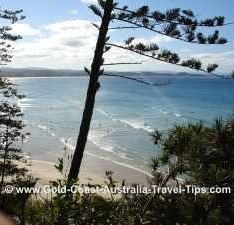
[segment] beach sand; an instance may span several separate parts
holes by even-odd
[[[29,162],[31,162],[31,166],[27,168],[31,171],[33,176],[41,179],[38,183],[48,184],[50,180],[55,180],[62,177],[60,173],[56,170],[55,165],[57,162],[59,157],[62,157],[64,152],[63,150],[64,144],[62,144],[58,138],[47,134],[42,130],[33,130],[32,134],[29,139],[24,145],[23,151],[29,153],[30,157]],[[115,181],[121,182],[125,180],[127,184],[131,184],[135,183],[140,184],[147,184],[147,176],[145,171],[138,170],[120,162],[116,163],[106,158],[99,157],[98,155],[93,155],[89,152],[99,152],[96,145],[88,141],[87,143],[81,167],[79,178],[81,183],[85,184],[89,183],[96,184],[103,184],[105,180],[105,175],[106,171],[110,171],[114,172],[113,177]]]
[[[135,183],[140,184],[147,184],[147,178],[146,174],[136,171],[135,170],[118,165],[106,160],[98,159],[89,155],[85,154],[84,159],[82,163],[82,166],[79,177],[79,184],[89,184],[87,183],[95,184],[104,184],[105,178],[105,172],[110,171],[114,172],[113,177],[115,181],[121,182],[125,180],[127,184],[131,184]],[[44,185],[49,184],[50,181],[54,181],[58,179],[63,179],[64,177],[55,167],[55,162],[46,161],[42,160],[30,160],[27,166],[29,170],[30,174],[32,174],[35,178],[39,178],[38,185]]]

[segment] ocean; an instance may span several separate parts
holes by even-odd
[[[86,149],[85,153],[97,158],[104,159],[123,166],[135,169],[139,171],[146,171],[148,167],[148,163],[151,157],[160,154],[160,147],[154,145],[150,134],[155,130],[159,130],[165,134],[175,124],[182,124],[186,122],[197,122],[202,121],[208,125],[211,125],[214,119],[221,116],[225,119],[231,116],[234,111],[234,80],[218,79],[213,79],[207,76],[165,75],[148,75],[140,72],[137,76],[148,82],[155,83],[169,82],[164,86],[150,86],[132,81],[123,79],[111,78],[101,78],[101,87],[97,94],[94,114],[88,139],[97,148]],[[86,93],[88,82],[87,77],[47,77],[45,78],[14,78],[14,82],[18,85],[19,91],[27,96],[26,98],[17,102],[25,114],[24,118],[26,126],[26,130],[31,133],[28,143],[26,142],[23,148],[30,156],[32,159],[54,161],[54,163],[63,150],[65,144],[71,153],[74,148],[78,134]]]

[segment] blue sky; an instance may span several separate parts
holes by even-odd
[[[95,2],[95,0],[42,0],[38,1],[26,0],[1,0],[1,7],[11,9],[24,9],[24,14],[27,18],[19,24],[15,24],[13,27],[14,32],[21,34],[24,38],[15,44],[14,59],[10,66],[15,67],[41,67],[63,69],[80,69],[91,64],[96,38],[97,32],[90,24],[91,21],[99,21],[86,6],[91,2]],[[199,58],[205,63],[217,63],[220,65],[219,72],[231,72],[234,68],[234,24],[220,29],[222,36],[228,38],[229,42],[225,45],[207,46],[184,43],[143,30],[132,31],[128,30],[114,32],[110,32],[112,41],[120,43],[128,37],[135,35],[139,40],[147,42],[154,41],[162,48],[166,48],[179,53],[183,59],[194,57]],[[234,21],[234,4],[233,0],[227,0],[223,1],[219,0],[155,0],[118,0],[120,6],[128,5],[132,9],[145,5],[149,5],[152,10],[157,9],[163,11],[170,8],[178,7],[184,9],[192,9],[199,18],[205,18],[220,15],[225,16],[227,22]],[[131,55],[116,49],[112,49],[110,53],[106,56],[106,62],[118,61],[124,58],[129,61],[134,60],[144,61],[144,64],[137,66],[123,66],[115,67],[116,70],[141,70],[159,71],[163,70],[170,71],[181,70],[180,68],[162,63],[158,63],[150,60]],[[210,28],[210,33],[214,30]]]

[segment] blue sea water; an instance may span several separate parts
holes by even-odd
[[[234,111],[234,80],[212,79],[210,77],[166,75],[148,76],[143,73],[138,75],[144,80],[152,83],[156,83],[164,81],[170,81],[169,85],[161,86],[149,86],[128,80],[113,78],[101,78],[101,87],[97,95],[94,114],[90,132],[88,140],[97,147],[96,148],[86,149],[86,153],[98,158],[107,160],[139,170],[146,170],[149,158],[160,153],[160,149],[153,144],[150,134],[155,129],[165,132],[175,124],[181,124],[188,121],[193,122],[203,121],[210,125],[214,119],[220,116],[227,119]],[[87,77],[55,77],[51,78],[18,78],[14,79],[15,83],[19,85],[20,92],[24,93],[28,97],[18,102],[25,114],[25,120],[27,127],[37,140],[34,144],[34,148],[29,150],[32,158],[41,159],[46,159],[48,155],[53,155],[55,160],[60,149],[55,148],[53,144],[46,145],[47,140],[58,141],[62,146],[67,140],[67,145],[72,149],[75,145],[82,115],[88,82]],[[39,134],[44,134],[47,138],[45,139]]]

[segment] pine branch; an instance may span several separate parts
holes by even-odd
[[[161,19],[159,16],[159,20],[156,21],[158,22],[162,22],[175,24],[183,26],[190,26],[207,27],[220,27],[229,25],[234,24],[234,22],[223,23],[214,25],[213,26],[209,25],[208,20],[213,21],[220,17],[216,17],[212,19],[207,19],[203,21],[197,22],[196,20],[190,21],[192,23],[186,23],[180,22],[176,20],[169,20],[165,18],[162,18],[163,13],[157,12],[160,16],[161,13]],[[116,7],[113,9],[118,10],[127,13],[133,14],[133,15],[137,13],[135,12],[127,9]],[[143,16],[145,17],[156,20],[156,17],[148,14]],[[189,10],[183,10],[184,14],[187,12],[188,14],[189,12]],[[189,16],[192,17],[194,16]],[[187,18],[188,20],[188,17]]]
[[[134,63],[128,62],[124,63],[120,62],[121,63],[112,63],[104,64],[102,65],[107,66],[120,65],[131,65],[134,64],[132,65],[138,64],[142,64],[142,62],[132,62]]]
[[[22,10],[17,10],[13,11],[7,10],[2,10],[0,7],[0,18],[9,20],[13,23],[15,23],[20,20],[22,20],[26,18],[25,16],[19,15],[20,14],[24,11]]]
[[[96,6],[94,5],[90,5],[89,7],[93,12],[95,14],[101,18],[103,17],[102,11]]]
[[[139,83],[141,83],[152,86],[153,84],[146,82],[136,78],[126,76],[122,75],[112,74],[103,73],[102,76],[115,77],[126,79],[135,81]]]
[[[141,29],[141,27],[135,26],[122,26],[124,27],[118,26],[120,27],[113,27],[108,29],[110,30],[114,30],[127,29]]]
[[[168,30],[168,33],[161,31],[157,30],[154,28],[148,26],[142,25],[136,22],[130,21],[126,19],[118,18],[113,18],[113,19],[124,22],[128,23],[132,25],[138,26],[139,28],[143,28],[165,36],[178,40],[188,43],[199,44],[223,44],[227,43],[227,40],[223,38],[221,38],[219,39],[221,40],[216,43],[211,43],[207,42],[207,40],[204,41],[200,41],[199,36],[198,36],[200,33],[197,34],[198,38],[197,36],[198,41],[194,41],[195,37],[193,39],[187,38],[189,39],[182,38],[178,35],[174,33],[171,33],[171,36]]]
[[[170,84],[170,80],[169,82],[159,83],[151,83],[144,81],[143,80],[132,77],[122,75],[116,74],[111,74],[103,73],[102,76],[114,77],[126,79],[135,81],[139,83],[141,83],[152,86],[164,86]]]
[[[152,55],[148,55],[148,54],[138,50],[129,48],[130,47],[126,47],[111,43],[106,43],[106,45],[111,46],[125,50],[138,54],[142,56],[143,56],[156,60],[166,63],[182,67],[186,67],[190,69],[206,73],[215,77],[218,78],[228,79],[221,75],[213,73],[214,72],[208,72],[207,70],[200,68],[193,67],[193,68],[187,65],[185,65],[185,62],[179,63],[175,63],[168,61],[163,60],[165,59],[159,58],[157,57]]]

